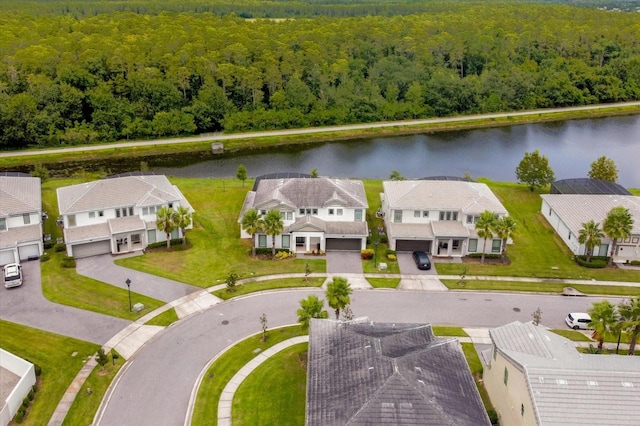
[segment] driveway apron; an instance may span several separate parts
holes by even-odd
[[[326,253],[326,262],[327,274],[363,274],[362,263],[360,252],[352,251],[330,251]]]

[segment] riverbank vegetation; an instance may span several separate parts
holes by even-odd
[[[0,11],[3,23],[0,46],[4,59],[0,65],[0,149],[87,144],[97,142],[225,131],[231,132],[357,123],[591,104],[640,99],[640,48],[634,36],[640,27],[640,15],[558,5],[492,2],[401,2],[383,6],[370,2],[310,2],[307,7],[317,10],[291,15],[281,14],[291,2],[237,2],[233,13],[216,3],[202,10],[192,1],[193,9],[159,12],[155,3],[85,2],[64,5],[57,2],[5,3]],[[40,5],[51,12],[38,13]],[[304,6],[294,2],[292,11]],[[284,19],[245,19],[263,17]]]

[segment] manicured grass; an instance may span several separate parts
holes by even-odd
[[[572,341],[583,342],[592,342],[594,341],[582,333],[578,331],[565,329],[553,329],[549,331],[564,337]]]
[[[463,329],[459,327],[447,326],[432,326],[433,331],[436,336],[453,337],[469,337],[467,333]]]
[[[554,282],[527,282],[509,281],[487,280],[465,280],[465,286],[458,285],[459,280],[440,280],[444,285],[453,290],[480,290],[507,291],[530,292],[557,293],[561,293],[565,287],[570,286],[583,293],[594,295],[635,296],[640,296],[640,287],[616,286],[591,284],[587,285],[581,284],[566,284]]]
[[[234,396],[232,408],[233,425],[289,425],[296,426],[304,424],[305,418],[306,386],[306,375],[308,343],[300,343],[283,350],[267,360],[249,375],[240,386]]]
[[[267,342],[261,342],[261,333],[250,337],[235,345],[217,359],[206,372],[198,390],[197,398],[192,419],[192,425],[217,425],[217,418],[218,402],[223,389],[231,378],[247,363],[256,356],[255,350],[259,348],[262,351],[278,343],[296,336],[305,335],[300,326],[292,326],[267,331]]]
[[[174,308],[171,308],[158,315],[145,323],[147,325],[168,326],[179,319]]]
[[[232,292],[226,289],[217,290],[211,293],[224,300],[230,299],[238,296],[256,292],[275,289],[305,287],[320,287],[326,279],[323,277],[318,277],[314,278],[309,278],[307,283],[303,278],[289,278],[261,281],[249,282],[244,284],[236,285]]]
[[[102,369],[98,364],[93,370],[81,388],[62,424],[71,426],[78,425],[90,425],[109,386],[119,370],[124,365],[125,361],[122,357],[114,360],[109,351],[109,361]]]
[[[367,277],[366,279],[372,287],[377,288],[397,288],[400,282],[400,278],[373,278]]]
[[[47,424],[64,393],[84,364],[85,360],[95,354],[99,347],[95,344],[31,328],[6,321],[0,319],[0,347],[20,357],[28,360],[40,366],[42,370],[39,387],[32,405],[22,424],[38,426]],[[71,355],[77,353],[75,357]]]
[[[480,395],[486,411],[493,410],[493,406],[482,380],[483,367],[474,345],[471,343],[461,343],[463,352],[465,356]]]

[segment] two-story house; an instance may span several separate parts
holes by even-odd
[[[156,223],[156,212],[165,207],[172,209],[183,206],[193,210],[181,191],[163,175],[142,175],[115,177],[81,184],[58,188],[57,193],[59,209],[64,228],[64,237],[68,255],[77,258],[109,253],[114,254],[143,250],[150,243],[166,241],[166,233],[158,229]],[[170,238],[180,238],[182,230],[175,228]]]
[[[270,209],[280,211],[285,229],[276,238],[276,247],[290,250],[292,252],[317,252],[331,250],[361,250],[366,248],[366,240],[368,233],[366,218],[367,201],[363,183],[358,180],[318,178],[260,179],[246,197],[238,220],[240,224],[245,213],[251,209],[255,209],[264,216]],[[263,232],[256,235],[256,247],[272,247],[272,238]],[[241,226],[241,239],[251,237]]]
[[[501,253],[502,241],[496,237],[484,244],[484,239],[479,238],[475,229],[475,224],[482,212],[487,210],[499,217],[509,214],[486,184],[464,181],[438,180],[383,181],[383,192],[381,196],[381,210],[377,213],[384,217],[390,248],[397,251],[424,251],[435,256],[461,257],[471,253],[482,252],[484,245],[486,253]]]
[[[6,264],[39,257],[43,252],[43,244],[41,190],[41,182],[39,178],[27,175],[13,174],[9,176],[0,176],[0,265]]]

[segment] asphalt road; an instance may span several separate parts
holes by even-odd
[[[184,425],[189,398],[198,375],[210,359],[235,342],[260,331],[259,317],[264,312],[267,316],[269,328],[295,323],[299,300],[310,294],[323,294],[317,290],[281,291],[244,297],[217,305],[206,311],[183,320],[164,330],[132,357],[106,398],[97,420],[98,425]],[[354,291],[351,308],[356,316],[368,316],[371,320],[381,322],[414,322],[475,327],[496,327],[516,320],[529,321],[533,312],[540,306],[542,313],[542,324],[554,328],[566,328],[564,318],[568,312],[583,311],[600,298],[582,297],[578,298],[547,295],[459,292],[425,292],[372,290]],[[614,304],[620,300],[613,298]],[[221,321],[229,321],[226,326]]]

